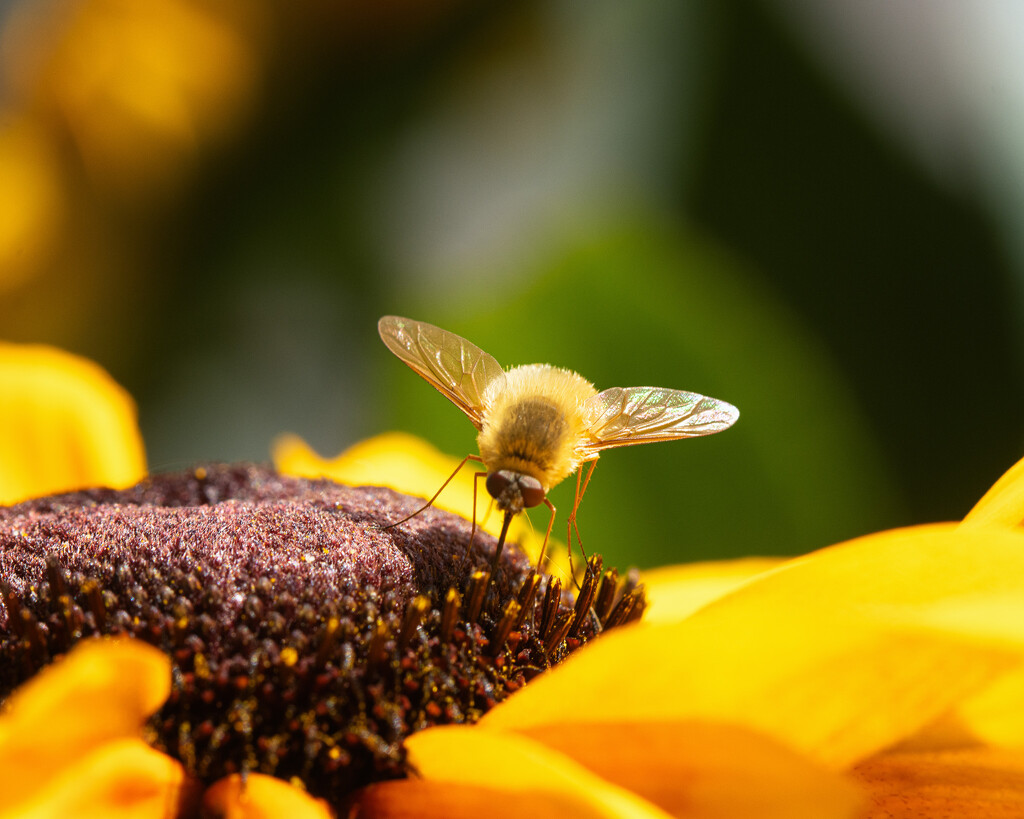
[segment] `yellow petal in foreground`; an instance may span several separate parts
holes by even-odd
[[[98,485],[126,487],[140,480],[145,475],[145,457],[132,400],[101,368],[84,359],[44,346],[18,345],[0,342],[0,503],[9,504],[35,496]]]
[[[93,639],[84,641],[63,660],[48,667],[10,696],[0,721],[0,790],[7,808],[54,786],[51,782],[85,756],[106,743],[123,738],[137,737],[145,720],[161,706],[170,690],[170,663],[165,654],[150,646],[134,639]]]
[[[488,713],[480,724],[512,730],[548,726],[552,735],[576,722],[633,722],[690,719],[733,722],[762,732],[839,770],[912,734],[1020,663],[1024,653],[1024,533],[998,529],[970,530],[948,525],[885,532],[817,552],[757,577],[678,623],[619,629],[602,637]],[[1006,626],[973,618],[963,625],[942,619],[945,608],[963,611],[990,594],[1005,602],[1018,599],[1017,639]]]
[[[415,779],[406,779],[371,785],[357,794],[357,807],[349,815],[364,819],[494,819],[563,819],[574,816],[575,803],[541,791],[531,792],[518,791],[512,796],[492,787]]]
[[[752,557],[743,559],[705,562],[660,568],[643,572],[642,577],[646,592],[647,606],[644,613],[643,623],[652,623],[680,621],[708,603],[733,590],[757,575],[781,565],[787,558]]]
[[[64,819],[69,816],[78,819],[158,819],[181,815],[180,807],[191,799],[191,790],[180,764],[137,739],[125,739],[106,744],[63,770],[28,800],[16,804],[8,802],[6,792],[0,805],[0,819]]]
[[[429,804],[417,803],[415,815],[427,817],[451,816],[455,819],[492,815],[489,810],[481,815],[478,804],[489,802],[484,792],[490,791],[489,803],[496,809],[514,804],[518,815],[538,819],[572,816],[581,819],[666,819],[667,814],[639,797],[602,779],[567,757],[523,736],[488,731],[472,726],[447,726],[425,730],[414,735],[405,742],[413,769],[426,780],[433,783],[445,783],[453,790],[468,788],[470,800],[448,806],[454,813],[433,813]],[[477,812],[469,812],[476,802]]]
[[[565,726],[562,730],[525,732],[587,767],[598,775],[650,801],[672,815],[689,819],[736,819],[741,816],[762,819],[789,819],[806,816],[821,819],[858,816],[863,801],[856,787],[846,779],[815,764],[778,743],[742,728],[726,724],[668,720],[660,722],[604,724],[582,723]]]
[[[250,774],[243,780],[241,776],[236,774],[220,780],[205,791],[202,801],[202,815],[222,819],[275,819],[280,816],[289,819],[332,819],[333,814],[322,801],[315,799],[299,788],[279,779],[260,774]]]
[[[962,704],[952,716],[958,724],[970,737],[988,744],[1008,748],[1024,749],[1024,667],[1000,678],[996,682]]]
[[[857,766],[852,775],[865,786],[871,804],[864,819],[931,819],[935,817],[955,817],[959,819],[1016,819],[1024,815],[1024,752],[1011,753],[1004,750],[976,747],[922,752],[894,752],[878,756]]]
[[[1020,526],[1024,521],[1024,459],[1021,459],[999,478],[964,518],[963,525],[970,526],[989,525],[1011,527]]]

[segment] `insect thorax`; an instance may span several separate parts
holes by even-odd
[[[591,384],[573,372],[544,365],[531,365],[508,371],[508,386],[489,406],[478,441],[481,456],[490,472],[505,469],[533,476],[548,490],[575,470],[579,461],[576,451],[582,429],[586,422],[582,409],[585,402],[595,391]]]

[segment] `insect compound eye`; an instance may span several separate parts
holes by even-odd
[[[504,471],[489,473],[485,482],[486,488],[491,497],[497,499],[507,490],[512,481],[511,473]]]
[[[525,475],[519,475],[519,486],[524,507],[528,508],[536,506],[540,504],[544,501],[546,494],[540,482],[535,478]]]

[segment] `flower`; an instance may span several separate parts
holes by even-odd
[[[25,116],[0,115],[0,172],[6,181],[0,190],[0,294],[5,294],[24,283],[52,252],[52,243],[65,216],[61,194],[57,153],[44,139],[41,126]]]
[[[146,721],[144,735],[151,745],[180,761],[187,776],[209,785],[240,771],[272,773],[335,801],[364,783],[405,774],[404,737],[433,724],[471,721],[602,630],[621,625],[642,612],[643,593],[596,567],[577,606],[554,579],[542,584],[523,554],[506,548],[494,574],[473,571],[475,559],[496,548],[494,539],[479,533],[473,543],[468,522],[433,509],[420,514],[400,531],[385,533],[380,524],[409,516],[421,503],[381,489],[354,489],[291,478],[254,466],[209,466],[178,474],[154,476],[125,490],[91,489],[32,499],[0,510],[0,585],[5,611],[0,627],[0,695],[4,697],[91,634],[127,634],[156,645],[173,658],[173,684],[167,701]],[[34,401],[12,402],[7,430],[19,432],[19,409]],[[210,791],[223,798],[239,791],[224,782]]]
[[[523,555],[506,549],[494,575],[474,570],[474,555],[490,567],[496,541],[482,536],[470,547],[470,523],[434,509],[420,515],[401,533],[387,533],[379,524],[415,512],[419,502],[382,489],[357,489],[287,477],[257,466],[212,466],[150,478],[127,490],[94,489],[35,499],[0,510],[0,587],[7,617],[0,630],[0,696],[5,696],[89,635],[126,634],[155,645],[173,658],[173,681],[167,701],[145,724],[149,744],[179,760],[188,775],[208,785],[242,770],[300,780],[312,794],[336,801],[366,783],[405,775],[405,741],[409,734],[433,725],[473,721],[601,631],[615,628],[642,611],[642,594],[600,571],[585,583],[576,606],[555,580],[542,584]]]
[[[250,106],[259,76],[259,49],[266,18],[257,10],[227,7],[214,9],[178,0],[153,0],[143,5],[117,0],[85,0],[70,7],[43,11],[29,5],[15,8],[4,32],[12,99],[21,116],[30,117],[51,130],[36,137],[41,144],[59,144],[54,131],[71,140],[92,183],[144,202],[162,189],[173,188],[203,148],[232,131]]]
[[[453,723],[423,729],[404,739],[409,777],[368,785],[341,807],[359,816],[493,816],[704,817],[1012,816],[1024,810],[1024,530],[1024,467],[1017,465],[1004,476],[961,524],[934,524],[873,534],[792,560],[759,560],[662,570],[651,575],[652,617],[602,635],[488,710],[475,725]],[[139,754],[138,725],[159,694],[140,683],[139,694],[105,694],[96,713],[117,712],[118,736],[103,735],[87,759],[117,743],[132,742],[130,755],[105,757],[70,786],[76,806],[95,797],[110,808],[112,783]],[[203,793],[206,809],[240,817],[289,811],[280,800],[295,801],[308,816],[326,815],[327,809],[290,784],[257,776],[225,776]],[[71,671],[82,647],[53,669],[27,682],[12,698],[7,720],[41,680],[77,679]],[[20,717],[16,724],[0,723],[0,761],[13,737],[16,748],[35,748],[35,724]],[[154,751],[142,755],[164,766],[154,780],[163,793],[187,793],[176,763]],[[220,492],[228,478],[214,470],[195,479],[210,499]],[[102,667],[101,652],[120,650],[121,642],[107,640],[92,650],[90,667]],[[37,707],[35,721],[62,725],[48,708]],[[424,521],[416,518],[405,532],[414,544]],[[125,675],[119,683],[129,687],[147,675]],[[63,769],[54,761],[47,773],[63,778]],[[416,501],[393,499],[401,508],[415,509]],[[93,724],[78,711],[70,724]],[[395,496],[370,493],[370,504]],[[8,428],[18,430],[19,418],[8,417]]]

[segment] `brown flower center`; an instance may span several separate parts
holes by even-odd
[[[79,640],[93,634],[130,634],[162,649],[173,659],[173,693],[146,729],[152,745],[181,760],[190,773],[206,783],[238,770],[300,779],[312,793],[335,803],[364,783],[405,775],[404,737],[435,724],[470,722],[603,629],[636,619],[644,609],[642,590],[602,570],[597,557],[576,601],[554,578],[537,576],[522,553],[506,548],[493,581],[472,564],[489,565],[495,540],[477,533],[474,559],[465,560],[471,526],[460,518],[431,508],[394,530],[380,527],[415,510],[421,501],[378,488],[348,488],[324,481],[293,480],[258,467],[210,467],[189,473],[156,476],[126,491],[95,490],[41,499],[0,510],[0,574],[5,612],[0,611],[0,699]]]

